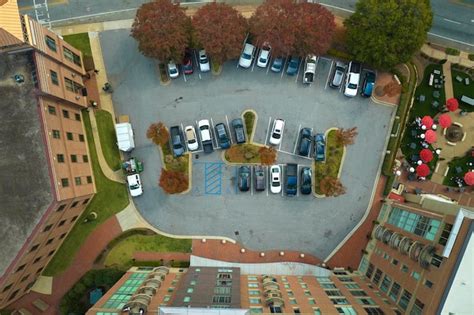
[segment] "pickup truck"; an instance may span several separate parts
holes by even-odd
[[[203,119],[205,120],[201,120],[198,122],[198,126],[200,133],[203,150],[206,153],[212,153],[213,151],[213,144],[211,136],[211,130],[209,122],[209,120]]]
[[[286,166],[286,173],[285,171],[286,179],[286,183],[285,188],[286,186],[286,195],[289,196],[295,196],[297,192],[297,177],[298,165],[293,163],[288,163]]]
[[[305,64],[305,68],[304,72],[303,81],[304,84],[309,84],[313,83],[316,71],[317,57],[313,55],[308,55],[306,58]]]
[[[173,126],[170,128],[171,142],[172,149],[174,157],[179,157],[183,155],[184,153],[184,140],[179,126]]]

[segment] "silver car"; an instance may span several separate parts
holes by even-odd
[[[333,88],[339,88],[341,85],[343,81],[344,75],[346,71],[347,65],[344,63],[340,61],[337,61],[336,64],[334,73],[329,85]]]

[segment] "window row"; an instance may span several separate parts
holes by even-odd
[[[65,162],[65,158],[64,154],[57,154],[56,157],[57,162],[59,163],[63,163]],[[78,163],[78,155],[74,154],[71,154],[70,157],[70,161],[73,163]],[[86,155],[82,155],[82,162],[84,163],[88,163],[89,161],[88,156]]]
[[[92,176],[85,176],[85,180],[83,179],[84,177],[74,177],[74,182],[76,186],[79,186],[85,184],[92,184],[93,180],[92,181]],[[65,188],[70,186],[69,178],[61,178],[61,185],[64,189]]]
[[[73,92],[76,94],[81,94],[82,92],[83,86],[80,84],[66,77],[64,77],[64,85],[66,90]],[[50,69],[50,74],[51,82],[55,85],[59,86],[59,77],[57,72],[53,70]]]
[[[53,105],[48,105],[48,113],[52,115],[57,115],[57,110],[55,106]],[[65,109],[62,109],[62,115],[64,118],[71,119],[70,111]],[[79,112],[74,112],[74,119],[77,121],[81,121],[81,116]]]
[[[63,54],[64,58],[72,62],[78,66],[82,67],[82,62],[80,56],[76,54],[72,51],[66,47],[63,47]],[[50,36],[46,35],[45,38],[45,42],[48,48],[53,51],[57,53],[57,47],[56,40]]]
[[[59,130],[53,129],[52,132],[52,137],[55,139],[61,139],[61,133]],[[74,141],[74,134],[71,132],[66,132],[66,139],[72,141]],[[85,138],[83,134],[77,134],[78,139],[80,142],[84,142],[85,140]]]

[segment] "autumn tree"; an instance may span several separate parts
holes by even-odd
[[[165,63],[171,60],[180,61],[183,57],[185,49],[189,41],[189,36],[190,20],[185,14],[185,9],[178,4],[174,4],[169,0],[158,0],[146,3],[139,8],[132,26],[131,34],[138,42],[138,47],[140,51],[145,56],[158,59],[161,63]]]
[[[247,21],[237,10],[225,3],[221,3],[211,2],[198,9],[192,20],[195,31],[195,35],[212,60],[220,64],[230,59],[237,58],[241,51],[241,47],[246,35],[247,27]]]
[[[295,31],[297,23],[297,18],[295,15],[295,8],[296,4],[291,0],[266,0],[263,4],[258,7],[249,22],[250,26],[250,31],[254,37],[254,42],[263,43],[268,43],[272,48],[272,56],[285,56],[293,52],[295,41]]]
[[[276,159],[276,151],[274,147],[261,147],[259,150],[261,164],[266,165],[271,165],[275,163]]]
[[[400,63],[407,62],[426,40],[428,31],[431,27],[433,17],[429,0],[359,0],[356,5],[356,12],[343,22],[347,29],[347,44],[350,51],[358,61],[364,62],[379,68],[389,69]]]
[[[162,122],[157,122],[159,123],[152,123],[147,130],[146,134],[147,138],[151,140],[156,144],[162,146],[166,144],[169,140],[169,133],[167,128],[166,127]]]
[[[345,188],[339,180],[339,179],[333,177],[327,176],[326,175],[319,183],[319,187],[321,192],[325,195],[329,197],[331,196],[336,197],[345,194],[346,190]]]
[[[180,193],[188,189],[189,181],[188,177],[185,173],[178,171],[169,171],[162,168],[159,181],[159,185],[165,192],[169,194],[173,194]]]
[[[303,2],[296,5],[296,19],[295,38],[294,49],[295,53],[300,56],[305,56],[309,54],[321,55],[325,54],[330,47],[332,41],[336,26],[334,19],[334,15],[328,10],[319,4]]]
[[[343,145],[344,146],[354,144],[355,138],[358,134],[357,127],[354,127],[346,129],[342,128],[337,130],[336,133],[336,141],[339,145]]]

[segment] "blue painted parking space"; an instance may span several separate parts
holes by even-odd
[[[222,170],[223,162],[206,162],[204,168],[204,180],[205,194],[210,195],[220,195],[222,191]]]

